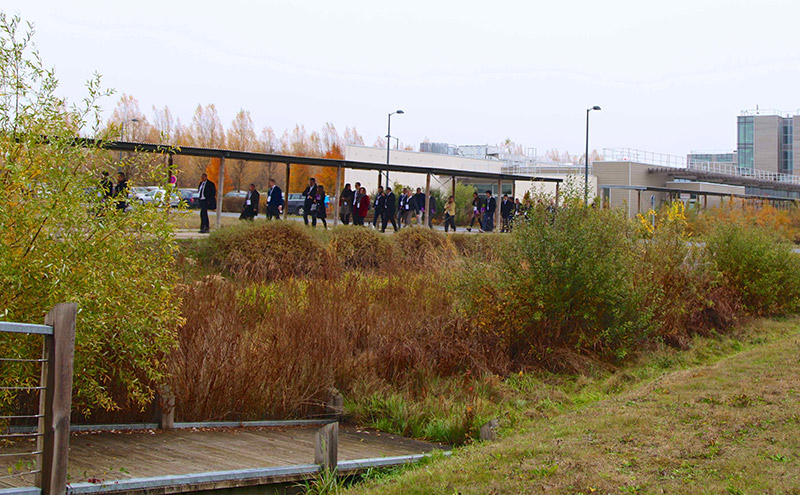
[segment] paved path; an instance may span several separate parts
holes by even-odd
[[[70,483],[93,482],[171,475],[314,463],[315,426],[268,428],[219,428],[185,429],[168,431],[150,430],[107,432],[72,432],[70,439],[68,478]],[[339,461],[427,453],[440,447],[435,445],[378,432],[350,427],[340,427],[339,450]],[[32,475],[22,477],[0,478],[0,489],[18,486],[32,486]],[[26,440],[4,446],[0,445],[0,454],[31,450],[33,442]],[[0,475],[6,475],[19,458],[0,457]],[[30,466],[19,466],[26,472]]]

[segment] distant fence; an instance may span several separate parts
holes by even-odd
[[[75,331],[78,304],[72,303],[57,304],[47,315],[43,325],[8,322],[0,322],[0,332],[43,336],[43,352],[40,360],[22,356],[0,356],[0,362],[29,362],[41,364],[41,379],[38,386],[28,386],[23,384],[3,386],[0,390],[38,393],[39,402],[38,413],[34,415],[18,415],[0,416],[3,423],[19,420],[38,419],[38,426],[35,432],[13,433],[9,427],[0,431],[0,439],[37,438],[35,450],[17,453],[0,454],[3,457],[33,457],[36,461],[32,470],[0,475],[0,479],[21,476],[35,476],[35,485],[42,495],[62,495],[66,494],[68,449],[69,441]]]

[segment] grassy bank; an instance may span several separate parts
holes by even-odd
[[[741,330],[735,337],[698,339],[687,352],[664,350],[573,391],[565,390],[564,399],[551,405],[541,401],[529,410],[530,419],[505,432],[499,442],[462,448],[450,459],[440,459],[421,468],[375,480],[354,488],[351,493],[411,494],[594,493],[797,493],[800,485],[800,374],[800,319],[776,321],[758,321]]]

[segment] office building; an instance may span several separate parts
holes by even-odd
[[[794,115],[790,113],[771,110],[744,111],[738,118],[737,127],[737,158],[739,169],[756,170],[777,174],[798,175],[795,171],[795,162],[800,169],[800,115]]]

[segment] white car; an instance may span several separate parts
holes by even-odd
[[[142,205],[154,203],[160,206],[165,206],[167,190],[156,188],[143,193],[137,193],[134,198]],[[172,191],[169,197],[169,207],[178,207],[182,197],[178,191]]]

